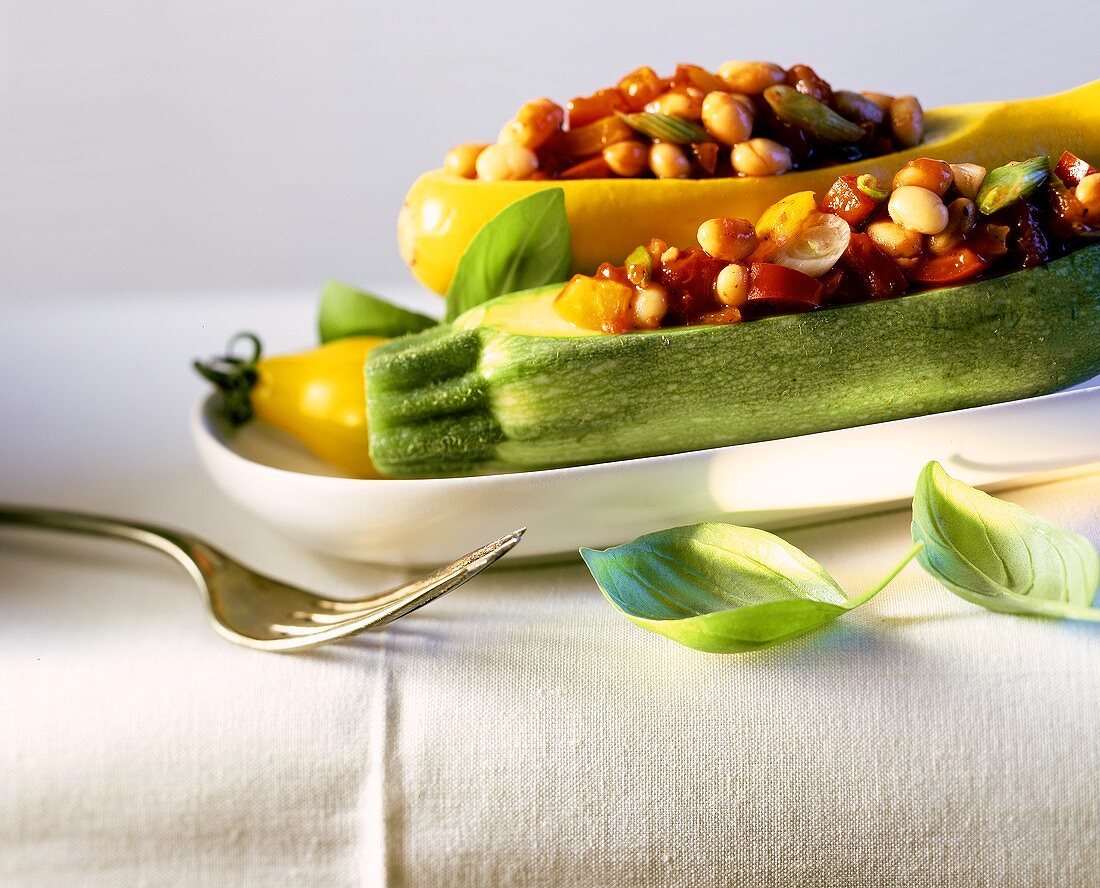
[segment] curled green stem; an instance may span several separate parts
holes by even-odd
[[[194,369],[204,378],[213,384],[222,393],[222,413],[234,426],[244,424],[252,418],[253,412],[250,395],[258,380],[257,366],[262,354],[262,346],[258,336],[249,332],[241,332],[233,336],[229,341],[224,355],[214,357],[205,362],[197,360],[193,362]],[[251,344],[251,354],[243,356],[234,353],[235,348],[241,340]]]

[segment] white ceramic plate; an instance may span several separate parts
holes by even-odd
[[[365,480],[340,477],[287,436],[259,422],[232,431],[213,413],[213,396],[197,406],[192,421],[193,435],[204,467],[228,496],[300,545],[316,551],[350,559],[398,565],[438,564],[522,525],[529,529],[515,556],[543,559],[585,546],[606,547],[661,528],[715,519],[773,529],[817,519],[887,507],[909,499],[919,470],[930,459],[938,459],[953,476],[990,489],[1100,468],[1100,441],[1100,381],[1086,387],[1032,399],[779,440],[573,468],[466,478],[411,480]]]

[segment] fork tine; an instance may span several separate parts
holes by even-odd
[[[376,611],[387,604],[398,599],[405,600],[413,590],[434,582],[444,575],[449,575],[462,565],[475,562],[484,557],[492,555],[489,565],[511,549],[522,537],[526,530],[525,526],[492,542],[463,555],[451,562],[436,569],[429,574],[407,582],[366,599],[354,600],[344,600],[316,598],[314,604],[318,609],[341,615],[338,619]]]
[[[379,619],[377,625],[381,626],[415,610],[470,580],[502,557],[518,543],[527,530],[523,527],[471,552],[440,568],[423,578],[408,584],[408,588],[419,590],[406,600],[378,609]]]
[[[367,630],[381,627],[427,604],[468,581],[495,562],[515,546],[526,531],[524,527],[464,555],[424,577],[407,584],[392,592],[405,591],[410,594],[386,602],[367,611],[356,613],[340,623],[324,625],[312,630],[296,626],[272,626],[285,634],[281,638],[262,640],[252,645],[275,651],[301,650],[326,644]]]

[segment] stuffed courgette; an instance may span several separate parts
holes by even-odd
[[[676,248],[656,238],[632,251],[622,266],[601,265],[594,275],[491,300],[459,316],[453,323],[385,344],[372,352],[366,367],[371,457],[384,475],[411,477],[547,468],[690,450],[798,435],[1041,395],[1088,379],[1100,372],[1100,171],[1067,151],[1053,169],[1044,155],[990,170],[919,157],[900,170],[888,186],[871,176],[841,175],[820,202],[810,191],[787,196],[753,222],[727,217],[706,220],[698,227],[698,246]]]
[[[1055,145],[1085,156],[1100,156],[1100,80],[1066,92],[1035,99],[938,107],[923,113],[923,142],[893,140],[897,151],[852,154],[844,166],[796,165],[784,175],[716,175],[705,178],[632,178],[612,172],[601,178],[541,178],[535,173],[523,180],[466,178],[450,164],[421,176],[410,189],[398,220],[398,240],[402,255],[418,279],[441,294],[447,291],[461,255],[480,228],[506,206],[543,188],[562,187],[572,233],[573,271],[588,273],[608,257],[621,257],[636,244],[653,235],[674,244],[686,241],[702,219],[730,212],[753,218],[786,193],[827,188],[838,173],[863,172],[887,178],[909,160],[928,154],[954,162],[976,159],[989,166],[1039,153]],[[797,143],[802,127],[763,130],[769,139]],[[771,113],[751,87],[757,109],[753,142],[761,121]],[[719,156],[731,160],[733,150],[721,143]]]
[[[657,330],[613,337],[578,331],[550,315],[558,287],[504,297],[462,316],[457,322],[383,345],[368,359],[367,382],[372,461],[387,476],[414,477],[556,467],[771,439],[1041,395],[1081,382],[1100,372],[1100,245],[1093,245],[1045,265],[977,283],[807,314],[766,318],[747,324]]]

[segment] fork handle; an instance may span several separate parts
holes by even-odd
[[[126,540],[150,547],[174,558],[190,570],[194,570],[193,556],[195,548],[198,541],[167,528],[100,515],[71,511],[23,507],[18,505],[0,503],[0,524],[60,531],[92,536]]]

